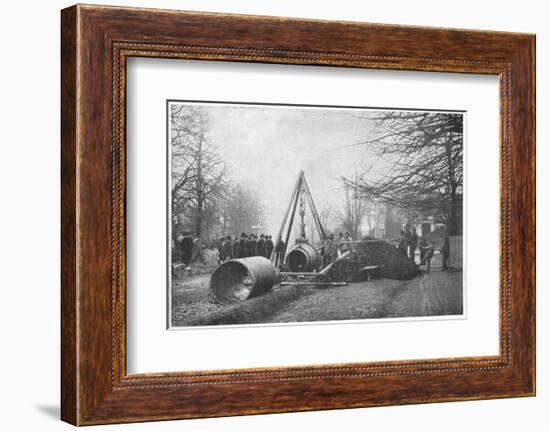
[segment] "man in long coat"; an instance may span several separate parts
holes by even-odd
[[[193,244],[192,249],[192,256],[191,261],[194,262],[200,261],[202,264],[206,266],[207,264],[204,254],[203,245],[201,237],[195,233],[193,233],[193,237],[192,240]]]
[[[266,252],[265,257],[269,259],[270,259],[274,246],[271,235],[268,235],[266,240],[265,243]]]
[[[180,247],[182,254],[182,261],[184,264],[186,270],[190,270],[190,263],[192,258],[193,248],[193,238],[190,232],[184,232],[183,237],[180,243]]]
[[[286,250],[286,245],[284,241],[283,241],[281,237],[279,237],[279,242],[278,240],[277,246],[275,250],[275,266],[279,266],[283,264]]]
[[[233,246],[231,238],[231,236],[227,236],[223,242],[221,248],[220,260],[222,261],[222,262],[232,258],[233,256]]]
[[[250,257],[255,256],[256,254],[256,238],[254,234],[250,234],[248,238],[248,252],[247,256]]]
[[[440,251],[442,256],[442,271],[447,271],[448,269],[449,260],[450,256],[450,241],[448,229],[444,227],[442,235],[442,247]]]
[[[239,258],[239,248],[240,242],[238,237],[236,236],[235,236],[232,243],[232,258],[234,259]]]
[[[265,257],[266,253],[265,238],[264,234],[261,234],[259,239],[256,243],[256,247],[255,254],[256,256],[260,256]]]
[[[248,239],[245,233],[241,233],[241,238],[239,242],[238,252],[238,256],[239,258],[243,258],[248,257]]]

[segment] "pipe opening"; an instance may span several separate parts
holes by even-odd
[[[319,262],[319,258],[317,252],[314,247],[307,243],[301,243],[293,246],[289,251],[286,257],[286,262],[291,272],[308,272],[316,270]]]
[[[302,272],[307,270],[309,261],[307,254],[301,249],[297,249],[290,252],[288,256],[288,264],[291,271],[296,272]]]
[[[253,283],[252,275],[244,265],[236,261],[229,261],[218,267],[212,275],[210,283],[212,293],[217,300],[223,303],[232,303],[242,301],[248,298],[252,289]]]

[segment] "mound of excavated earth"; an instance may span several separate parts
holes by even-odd
[[[367,277],[367,272],[361,269],[367,266],[378,266],[378,270],[371,270],[371,276],[376,276],[384,278],[399,280],[409,280],[415,277],[419,271],[417,266],[401,251],[394,246],[383,241],[364,241],[366,242],[353,243],[353,251],[348,257],[334,263],[328,273],[329,277],[332,281],[345,281],[352,282],[365,280]]]

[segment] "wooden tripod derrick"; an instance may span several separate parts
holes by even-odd
[[[305,238],[305,226],[304,219],[306,208],[306,204],[308,205],[319,236],[322,240],[326,239],[326,235],[316,208],[303,170],[299,172],[297,180],[293,189],[289,203],[284,215],[276,240],[275,245],[270,257],[273,260],[278,246],[285,230],[285,226],[287,226],[285,237],[285,243],[287,248],[288,246],[297,208],[299,211],[301,223],[300,226],[301,235]]]

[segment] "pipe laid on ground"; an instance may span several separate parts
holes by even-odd
[[[229,304],[239,302],[268,292],[278,280],[278,272],[274,267],[270,260],[259,256],[245,258],[228,260],[217,267],[212,274],[210,281],[210,291],[213,297],[219,302],[225,304]]]

